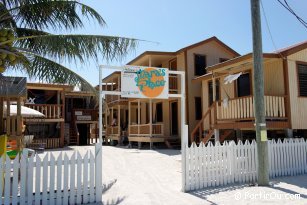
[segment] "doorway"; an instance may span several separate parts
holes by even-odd
[[[77,124],[77,127],[79,135],[79,145],[87,145],[88,143],[88,135],[89,133],[88,124]]]
[[[178,135],[178,102],[172,102],[170,103],[171,111],[171,135]]]
[[[250,73],[244,73],[246,74],[242,74],[237,80],[237,97],[240,97],[247,96],[251,95],[251,86],[250,77]]]

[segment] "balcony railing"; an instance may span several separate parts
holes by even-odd
[[[246,120],[255,118],[254,117],[254,107],[253,96],[249,96],[245,97],[242,97],[228,100],[228,102],[219,102],[217,105],[217,120],[242,120],[246,119]],[[265,96],[264,100],[265,106],[265,115],[267,119],[273,119],[277,118],[281,119],[286,118],[285,100],[285,96]]]
[[[163,124],[151,124],[153,125],[147,124],[142,124],[138,125],[129,125],[129,135],[142,136],[148,136],[152,135],[159,136],[163,136]],[[152,126],[152,133],[150,133],[150,126]]]
[[[30,108],[38,111],[44,114],[46,119],[59,119],[63,118],[63,105],[51,104],[26,104],[24,105]]]
[[[105,134],[110,135],[119,135],[120,133],[120,126],[113,126],[115,127],[109,126],[111,127],[107,127],[107,133]]]
[[[177,75],[174,75],[170,74],[169,77],[169,91],[178,91],[178,79]]]

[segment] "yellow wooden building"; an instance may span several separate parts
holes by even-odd
[[[206,142],[213,138],[222,142],[226,139],[230,139],[237,138],[241,139],[248,138],[248,132],[253,134],[254,126],[253,82],[253,57],[251,53],[211,66],[208,66],[204,75],[193,79],[193,83],[197,84],[201,83],[202,89],[202,105],[203,109],[202,118],[194,128],[190,136],[191,141],[201,141]],[[264,67],[264,82],[266,123],[269,135],[269,137],[287,136],[292,137],[294,132],[295,136],[306,136],[307,124],[307,65],[307,41],[272,53],[263,53]],[[236,80],[230,82],[236,75],[240,76]]]
[[[181,117],[180,108],[180,99],[159,100],[155,99],[134,99],[130,100],[121,98],[118,96],[106,96],[109,114],[106,120],[108,122],[107,126],[107,137],[117,141],[122,134],[120,124],[127,124],[130,118],[128,129],[129,141],[144,142],[164,142],[170,147],[172,147],[172,139],[180,140],[180,121]],[[216,37],[213,37],[180,49],[174,52],[147,51],[130,61],[127,65],[135,66],[156,67],[168,68],[169,70],[185,72],[186,108],[186,122],[189,126],[189,131],[196,126],[197,122],[201,119],[202,115],[201,88],[201,83],[196,84],[192,84],[192,79],[203,74],[203,67],[210,66],[236,57],[240,55],[225,44]],[[105,78],[103,82],[106,90],[115,90],[120,91],[120,73],[116,72]],[[176,75],[169,74],[169,93],[178,93],[181,87],[180,81]],[[117,126],[111,126],[114,116],[119,121]]]

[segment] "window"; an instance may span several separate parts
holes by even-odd
[[[230,59],[224,58],[219,58],[219,63],[221,63],[229,60]]]
[[[174,59],[170,61],[169,64],[169,69],[172,70],[177,70],[177,59]]]
[[[213,82],[211,81],[210,80],[208,84],[209,102],[209,106],[211,106],[213,102]],[[216,101],[220,100],[220,84],[218,78],[215,83],[216,83]]]
[[[298,73],[299,89],[299,96],[307,97],[307,64],[299,64],[297,65],[298,69]]]
[[[207,67],[206,62],[206,57],[205,55],[201,55],[195,54],[194,59],[195,66],[194,71],[195,76],[200,76],[206,74],[206,70],[205,68]]]
[[[201,120],[202,116],[202,106],[201,97],[195,97],[195,119],[197,120]]]
[[[250,73],[244,73],[246,74],[242,74],[237,80],[237,97],[240,97],[247,96],[251,95],[251,88],[250,77]]]
[[[162,103],[157,103],[156,106],[156,122],[163,122],[163,112]]]

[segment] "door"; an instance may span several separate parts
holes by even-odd
[[[178,135],[178,102],[171,102],[171,135]]]
[[[246,74],[242,74],[237,80],[237,97],[240,97],[247,96],[251,95],[251,88],[250,77],[250,73],[244,73]]]
[[[89,133],[88,124],[77,124],[77,126],[79,134],[79,145],[87,145],[88,143],[88,135]]]

